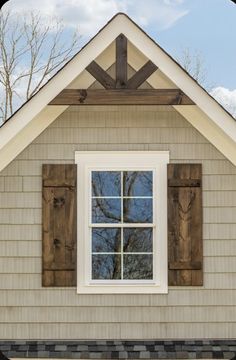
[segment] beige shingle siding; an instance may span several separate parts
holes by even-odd
[[[108,108],[103,106],[94,108],[82,107],[71,107],[63,114],[12,162],[0,175],[0,339],[44,339],[48,338],[61,339],[103,339],[198,338],[231,338],[235,336],[236,328],[235,304],[236,296],[236,168],[184,119],[170,107],[121,107],[115,106]],[[170,150],[171,162],[199,162],[203,163],[204,265],[204,288],[169,288],[169,295],[77,295],[75,289],[41,288],[41,168],[43,163],[73,163],[75,150]]]

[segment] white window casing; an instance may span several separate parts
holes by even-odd
[[[78,294],[86,294],[93,293],[98,294],[131,293],[168,293],[168,287],[167,227],[167,165],[169,162],[169,151],[118,151],[114,152],[96,151],[75,151],[75,162],[77,165],[77,272],[77,290]],[[129,225],[129,227],[153,227],[153,280],[91,280],[91,241],[90,237],[91,223],[91,171],[131,171],[133,170],[146,171],[153,171],[153,223],[149,224],[138,224]],[[106,227],[121,227],[124,225],[115,223],[116,224],[106,224]],[[103,226],[96,223],[96,227]]]

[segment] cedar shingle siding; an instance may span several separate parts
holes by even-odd
[[[213,338],[234,338],[236,331],[236,314],[235,310],[236,296],[236,246],[235,242],[236,234],[235,214],[236,204],[236,168],[217,150],[171,107],[102,107],[70,108],[62,115],[13,161],[0,175],[0,322],[5,324],[0,327],[0,339],[56,339],[148,339]],[[171,163],[202,163],[203,217],[203,283],[204,287],[169,287],[169,295],[78,295],[75,288],[42,288],[41,283],[42,233],[42,191],[42,164],[49,163],[74,164],[74,150],[170,150]]]

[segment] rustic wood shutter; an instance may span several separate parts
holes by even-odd
[[[43,238],[42,253],[42,286],[76,286],[76,165],[70,164],[63,165],[45,164],[43,168],[42,211]]]
[[[203,262],[202,239],[202,178],[201,164],[169,164],[168,167],[168,263],[169,267],[168,274],[168,281],[169,285],[188,286],[199,286],[203,284]]]

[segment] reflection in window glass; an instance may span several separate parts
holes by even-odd
[[[116,197],[121,195],[121,174],[120,172],[112,171],[93,171],[92,174],[92,195],[95,196],[100,196],[104,197],[108,196],[112,196]]]
[[[123,251],[126,252],[151,252],[153,251],[152,240],[153,229],[151,228],[124,228],[123,231]]]
[[[109,280],[116,279],[121,279],[121,256],[119,255],[92,255],[92,279],[96,280],[103,279]]]
[[[121,229],[117,228],[93,228],[92,231],[92,251],[96,253],[99,252],[120,252],[121,246]]]
[[[92,280],[148,280],[153,279],[153,230],[152,226],[153,218],[153,171],[92,171],[92,197],[91,201],[92,207],[92,227],[91,231],[92,237],[91,241],[92,247],[92,252],[91,256],[92,264]],[[135,224],[133,228],[131,224]]]
[[[123,268],[124,266],[123,274],[123,278],[126,279],[132,279],[136,280],[145,279],[152,279],[153,277],[153,266],[152,262],[153,256],[151,255],[132,255],[124,254],[123,259],[124,257],[124,261]]]
[[[123,176],[123,195],[126,196],[132,197],[137,196],[152,196],[152,182],[153,184],[152,176],[152,172],[150,171],[124,171]]]
[[[92,222],[95,223],[116,223],[120,222],[121,218],[121,203],[120,199],[113,199],[97,198],[93,198],[92,201]]]
[[[152,223],[153,219],[152,203],[152,199],[146,198],[144,199],[137,198],[133,199],[124,199],[123,202],[123,214],[124,222],[129,223]]]

